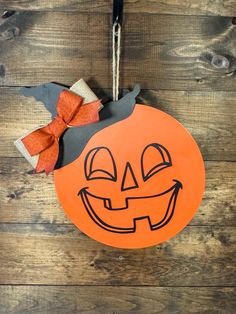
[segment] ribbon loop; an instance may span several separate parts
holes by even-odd
[[[64,89],[60,94],[57,104],[57,116],[47,125],[34,131],[23,138],[22,141],[31,156],[39,155],[38,162],[35,171],[40,172],[44,170],[47,174],[53,171],[59,154],[59,139],[65,131],[70,125],[76,126],[80,126],[96,122],[100,119],[98,113],[100,105],[100,101],[96,101],[82,106],[83,98],[72,92]]]

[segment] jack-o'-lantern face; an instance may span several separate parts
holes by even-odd
[[[142,105],[136,105],[134,112],[128,118],[98,132],[92,137],[77,160],[55,172],[55,182],[59,198],[65,210],[74,223],[83,231],[99,241],[116,247],[131,248],[145,247],[165,241],[181,230],[192,218],[200,203],[204,189],[204,168],[201,155],[196,144],[190,135],[175,119],[156,109]]]
[[[93,221],[99,226],[105,230],[117,233],[132,233],[136,231],[136,225],[141,220],[147,220],[150,230],[156,230],[166,225],[170,220],[173,214],[179,191],[182,187],[181,182],[174,178],[168,178],[169,182],[169,186],[164,190],[158,179],[153,178],[151,183],[157,186],[155,194],[150,194],[149,189],[150,181],[153,176],[158,176],[160,171],[164,171],[165,168],[172,166],[171,156],[165,147],[157,143],[153,143],[146,146],[140,156],[136,155],[140,164],[140,173],[136,175],[130,162],[124,162],[124,167],[121,171],[117,170],[116,163],[111,151],[106,147],[97,147],[88,152],[86,157],[84,166],[86,179],[88,180],[88,187],[83,187],[78,194],[81,198],[85,208]],[[106,193],[107,197],[101,196],[96,194],[96,185],[103,185],[103,180],[109,180],[110,183],[106,185]],[[116,200],[116,194],[120,195],[119,204],[114,204],[112,200]],[[90,183],[91,179],[95,181]]]

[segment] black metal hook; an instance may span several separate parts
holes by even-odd
[[[120,24],[121,25],[122,25],[123,17],[123,0],[113,0],[113,25],[116,22]]]

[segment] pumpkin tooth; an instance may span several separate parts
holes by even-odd
[[[111,203],[110,199],[104,199],[104,206],[109,209],[111,209]]]

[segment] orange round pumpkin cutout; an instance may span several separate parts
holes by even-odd
[[[181,124],[172,117],[157,109],[143,105],[136,105],[132,114],[127,118],[101,130],[93,135],[78,158],[71,163],[59,169],[54,172],[55,184],[59,199],[65,211],[74,224],[83,232],[92,238],[105,244],[121,248],[139,248],[151,246],[167,240],[175,235],[187,225],[194,215],[200,204],[204,192],[205,178],[204,164],[198,147],[192,137]]]

